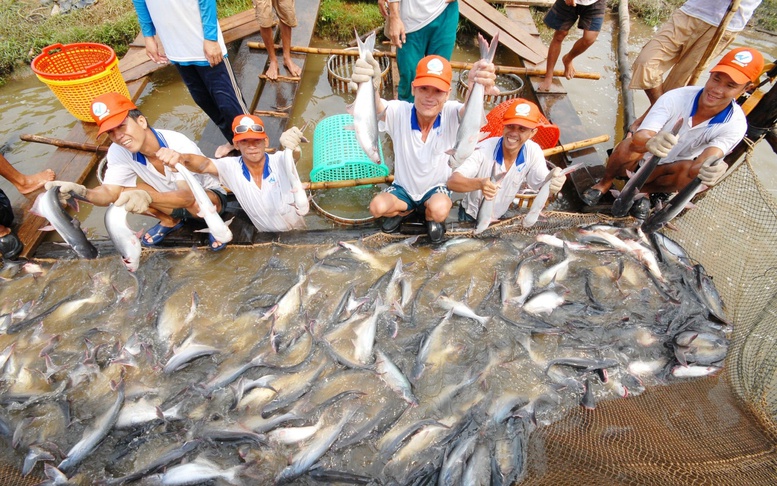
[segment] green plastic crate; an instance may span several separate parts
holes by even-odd
[[[353,116],[348,114],[329,116],[318,123],[314,132],[313,141],[313,167],[310,174],[310,181],[315,182],[324,182],[389,176],[390,171],[384,161],[382,146],[378,147],[381,163],[377,164],[368,158],[357,141],[354,130],[345,129],[344,126],[353,125]]]

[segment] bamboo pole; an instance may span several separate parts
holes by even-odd
[[[322,48],[318,48],[298,46],[292,46],[290,51],[301,53],[325,55],[337,55],[358,56],[358,50],[353,50]],[[547,70],[541,69],[531,69],[519,67],[496,65],[496,73],[501,74],[514,74],[532,76],[541,76],[545,74]],[[601,77],[599,73],[576,72],[574,78],[597,80]],[[452,68],[466,70],[464,69],[472,69],[473,63],[469,63],[456,61],[450,61]],[[395,57],[395,53],[384,51],[373,51],[374,57]],[[248,47],[256,49],[265,49],[264,43],[260,42],[248,42]],[[554,76],[559,77],[565,76],[562,70],[554,71]],[[276,45],[276,49],[281,47]]]
[[[628,0],[620,0],[618,9],[619,17],[618,50],[618,63],[619,75],[621,86],[621,94],[623,102],[623,125],[624,133],[628,132],[635,120],[635,110],[633,96],[633,92],[629,87],[631,79],[631,67],[628,58],[628,41],[630,33],[629,5]]]
[[[84,143],[80,143],[54,138],[33,134],[21,134],[20,139],[25,141],[53,145],[58,147],[79,150],[90,152],[98,152],[102,153],[107,151],[108,147],[99,146],[94,144]]]
[[[741,1],[742,0],[733,0],[717,29],[713,38],[708,45],[700,61],[687,84],[689,86],[694,85],[698,80],[702,72],[706,67],[709,61],[716,49],[733,15],[738,11]]]
[[[335,181],[315,182],[302,182],[303,189],[315,190],[339,188],[352,187],[363,185],[386,184],[393,182],[395,176],[389,175],[390,176]],[[610,139],[609,135],[604,134],[599,136],[545,149],[542,154],[546,157],[560,153],[579,149],[608,141]]]

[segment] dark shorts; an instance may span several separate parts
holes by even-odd
[[[0,226],[10,227],[13,223],[14,217],[12,205],[10,201],[4,192],[0,189]]]
[[[458,222],[463,223],[472,223],[477,222],[475,221],[477,220],[467,213],[464,207],[460,205],[459,207],[458,214]]]
[[[451,191],[444,185],[435,186],[424,194],[420,201],[414,201],[400,185],[393,184],[382,191],[393,195],[407,204],[408,210],[414,210],[425,207],[425,202],[435,194],[440,193],[445,194],[449,199],[451,196]]]
[[[199,217],[190,213],[187,209],[182,208],[178,208],[173,210],[170,216],[174,219],[179,219],[184,221],[194,219],[199,219]],[[217,196],[220,202],[221,209],[220,210],[219,215],[223,215],[226,209],[227,205],[227,198],[226,194],[220,191],[211,189],[206,189],[206,191],[213,193]]]
[[[602,28],[606,6],[606,0],[599,0],[593,4],[585,6],[578,5],[574,7],[568,6],[564,0],[556,0],[555,4],[551,8],[544,17],[544,23],[549,27],[555,30],[565,31],[569,31],[577,20],[579,29],[589,31],[599,32]]]

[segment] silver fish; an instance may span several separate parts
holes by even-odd
[[[235,485],[243,484],[240,478],[241,473],[245,468],[244,464],[225,469],[201,456],[197,456],[192,462],[168,468],[165,473],[157,476],[158,483],[166,486],[171,485],[185,485],[201,483],[219,479]]]
[[[376,95],[372,78],[369,82],[359,83],[354,103],[348,107],[348,111],[354,118],[353,128],[356,133],[356,138],[368,158],[377,164],[381,163],[379,149],[378,126],[376,100]],[[375,38],[374,31],[363,43],[357,33],[356,37],[360,59],[365,60],[367,53],[374,52]]]
[[[536,223],[542,210],[544,209],[546,202],[550,196],[550,184],[552,180],[551,174],[550,172],[546,178],[536,196],[528,213],[524,217],[521,224],[526,228],[531,227]],[[561,170],[561,175],[567,175],[584,166],[584,163],[578,163]]]
[[[564,302],[564,297],[551,290],[549,290],[541,293],[532,298],[523,305],[522,309],[531,314],[537,315],[544,314],[548,315],[552,313],[554,309]]]
[[[474,319],[483,326],[489,321],[490,317],[477,315],[471,308],[462,302],[457,301],[445,295],[440,295],[436,302],[438,306],[446,310],[452,310],[453,314],[463,317]]]
[[[98,251],[88,240],[80,227],[80,222],[75,218],[71,218],[59,204],[59,186],[54,186],[38,196],[31,210],[34,213],[46,218],[57,232],[76,253],[80,258],[89,259],[95,259],[98,255]]]
[[[477,235],[486,230],[494,219],[493,210],[495,204],[496,198],[487,199],[483,196],[477,215],[477,223],[473,234]],[[493,184],[497,184],[505,177],[506,173],[497,176],[495,173],[496,171],[497,165],[495,161],[492,170],[492,174],[490,179]]]
[[[198,216],[204,219],[208,227],[208,230],[204,230],[212,235],[215,240],[221,243],[227,243],[231,241],[233,237],[232,233],[228,226],[219,215],[217,209],[208,196],[201,184],[187,168],[180,163],[176,165],[176,169],[183,177],[189,186],[193,194],[199,208]]]
[[[127,225],[127,212],[123,206],[116,206],[112,203],[105,213],[104,221],[106,229],[111,240],[122,258],[123,263],[130,272],[134,272],[138,269],[142,249],[138,235]]]
[[[299,216],[303,216],[307,214],[310,208],[308,196],[301,182],[296,166],[293,155],[293,151],[289,149],[284,149],[283,154],[283,165],[288,178],[291,183],[291,192],[294,198],[294,204],[296,212]]]
[[[380,377],[388,386],[402,397],[409,405],[417,405],[418,401],[413,394],[411,385],[409,381],[397,366],[380,350],[376,348],[375,352],[376,356],[376,369]]]

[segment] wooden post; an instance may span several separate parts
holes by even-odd
[[[630,63],[628,59],[628,42],[630,31],[629,7],[628,0],[620,0],[618,9],[619,17],[618,52],[618,65],[623,107],[623,130],[624,134],[628,132],[635,119],[633,93],[629,86],[631,79],[631,70]]]
[[[695,85],[699,78],[701,73],[708,63],[713,53],[716,49],[731,19],[739,8],[741,0],[733,0],[716,31],[714,36],[704,53],[698,65],[694,71],[687,85]]]

